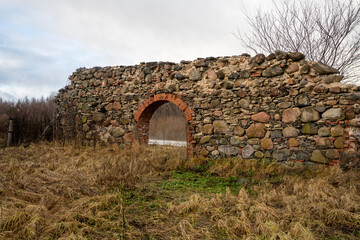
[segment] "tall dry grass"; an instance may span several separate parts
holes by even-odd
[[[170,171],[182,165],[185,157],[179,151],[170,151],[163,147],[149,149],[137,146],[130,150],[119,150],[115,148],[99,148],[94,150],[90,148],[75,148],[71,146],[63,147],[59,144],[49,143],[45,144],[31,144],[28,148],[21,147],[2,149],[0,156],[0,239],[83,239],[88,237],[98,239],[106,238],[111,239],[124,237],[124,200],[123,193],[134,188],[140,183],[165,170]]]
[[[199,219],[203,216],[207,216],[215,228],[221,231],[231,239],[360,239],[360,175],[358,170],[343,171],[339,166],[331,167],[320,166],[310,168],[303,165],[289,166],[282,166],[276,163],[272,163],[256,161],[238,161],[233,159],[218,162],[209,169],[209,173],[224,176],[231,176],[235,174],[241,178],[251,176],[250,181],[244,183],[252,186],[249,192],[243,187],[238,194],[232,194],[229,189],[223,194],[218,194],[211,197],[205,197],[195,193],[187,201],[169,207],[169,213]],[[189,227],[182,233],[184,239],[190,239],[194,236],[199,236],[199,232],[205,233],[207,229],[195,228],[188,223]],[[275,182],[273,176],[278,176]],[[182,223],[178,227],[182,229]]]
[[[357,169],[345,171],[338,167],[307,167],[303,165],[283,166],[275,163],[248,160],[230,159],[221,160],[208,164],[207,159],[194,159],[185,161],[182,151],[167,147],[147,148],[138,145],[128,150],[113,148],[87,148],[53,143],[31,144],[28,148],[21,147],[2,149],[0,153],[0,239],[358,239],[360,235],[360,175]],[[161,182],[171,183],[172,171],[180,168],[184,173],[190,171],[210,177],[236,177],[238,184],[243,188],[238,192],[213,193],[203,190],[176,188],[168,190],[162,188]]]

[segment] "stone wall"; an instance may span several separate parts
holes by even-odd
[[[93,139],[97,139],[106,145],[116,143],[122,146],[129,146],[136,140],[147,145],[149,121],[155,110],[164,103],[171,102],[178,106],[184,113],[187,124],[188,153],[214,158],[225,156],[248,158],[269,158],[279,161],[301,161],[334,164],[343,157],[343,152],[359,152],[360,130],[360,87],[339,83],[342,79],[337,70],[325,65],[306,61],[301,53],[291,53],[277,52],[266,57],[262,54],[251,57],[247,55],[199,59],[192,61],[182,61],[178,64],[167,62],[150,62],[132,66],[80,68],[69,77],[71,83],[59,92],[57,99],[58,112],[61,126],[69,126],[69,113],[74,113],[76,134],[87,143]]]

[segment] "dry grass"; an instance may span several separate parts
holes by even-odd
[[[325,167],[309,168],[302,165],[290,167],[266,162],[230,159],[214,162],[198,159],[185,162],[181,151],[167,148],[147,148],[136,146],[130,150],[121,150],[114,148],[76,148],[72,146],[58,146],[54,144],[36,144],[27,148],[19,147],[0,150],[0,239],[253,239],[358,239],[360,235],[360,178],[359,171],[355,169],[344,171],[338,167]],[[234,180],[240,190],[235,191],[228,189],[215,194],[212,188],[220,189],[218,179]],[[203,179],[213,180],[214,186],[204,187]]]
[[[97,238],[121,236],[122,232],[121,214],[123,197],[122,192],[136,187],[137,184],[165,169],[171,171],[182,164],[181,151],[174,151],[169,156],[169,151],[164,148],[147,149],[136,146],[130,151],[107,148],[108,149],[76,149],[70,146],[62,147],[54,146],[54,144],[31,145],[27,148],[22,147],[2,149],[0,157],[0,239],[41,239],[45,238],[56,239],[60,238],[64,239],[91,236]]]
[[[347,189],[344,186],[336,188],[325,180],[314,179],[307,181],[297,181],[293,179],[285,178],[286,184],[274,189],[273,186],[265,185],[256,188],[257,196],[251,196],[245,189],[241,189],[238,195],[234,195],[229,192],[222,194],[218,194],[210,198],[202,197],[197,194],[192,195],[189,200],[171,208],[171,211],[180,215],[185,215],[192,214],[193,216],[204,215],[208,215],[215,227],[224,232],[224,235],[233,238],[257,239],[260,236],[266,239],[318,239],[320,236],[326,238],[331,236],[337,239],[357,239],[359,236],[360,219],[359,210],[359,196],[354,188]]]

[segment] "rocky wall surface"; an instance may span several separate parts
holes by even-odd
[[[188,109],[186,113],[189,127],[188,138],[188,146],[194,154],[214,158],[225,156],[248,158],[269,158],[279,161],[302,161],[329,164],[335,164],[338,160],[347,161],[345,153],[355,153],[359,151],[360,133],[360,86],[341,84],[342,77],[336,69],[325,65],[306,61],[301,53],[293,53],[277,52],[266,57],[262,54],[251,57],[247,55],[199,59],[192,61],[182,61],[178,64],[167,62],[150,62],[132,66],[98,67],[77,69],[69,78],[71,83],[59,92],[57,99],[57,108],[61,126],[66,126],[70,120],[68,116],[72,114],[75,120],[75,131],[86,143],[96,138],[105,144],[117,143],[122,146],[127,146],[137,139],[137,120],[134,115],[141,115],[140,106],[150,99],[156,102],[157,96],[170,96],[169,99],[180,99]]]

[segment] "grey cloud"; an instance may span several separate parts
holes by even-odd
[[[112,65],[132,65],[144,61],[171,61],[190,60],[200,57],[242,54],[243,52],[238,41],[232,34],[243,20],[240,9],[241,4],[239,0],[220,1],[216,0],[199,0],[195,1],[187,0],[138,0],[126,1],[106,0],[100,1],[90,0],[86,1],[80,0],[47,1],[37,0],[30,1],[22,0],[12,1],[0,0],[0,31],[2,35],[0,39],[0,86],[16,86],[29,84],[44,89],[54,89],[62,87],[66,82],[67,77],[78,67],[86,67]],[[9,61],[13,61],[14,65],[1,65],[1,58],[5,54]]]
[[[16,99],[16,97],[6,92],[0,91],[0,99],[4,101],[15,101]]]
[[[42,56],[30,51],[23,49],[0,48],[0,56],[6,57],[0,60],[4,64],[0,64],[0,84],[21,84],[28,83],[29,80],[33,79],[38,84],[43,84],[47,83],[47,80],[39,78],[43,73],[43,70],[51,69],[56,67],[55,59],[48,56]]]
[[[47,11],[40,16],[36,15],[32,18],[33,23],[43,29],[51,30],[54,35],[58,34],[79,42],[87,46],[92,50],[103,54],[108,60],[103,63],[119,61],[119,56],[114,53],[132,57],[132,63],[149,60],[167,60],[166,58],[179,61],[183,58],[194,58],[200,55],[229,54],[236,54],[240,48],[240,43],[230,34],[241,19],[238,1],[233,0],[223,4],[218,1],[153,1],[87,1],[85,6],[83,1],[63,1],[40,3],[35,1],[34,8],[46,6]],[[57,28],[52,27],[55,21],[58,21]]]

